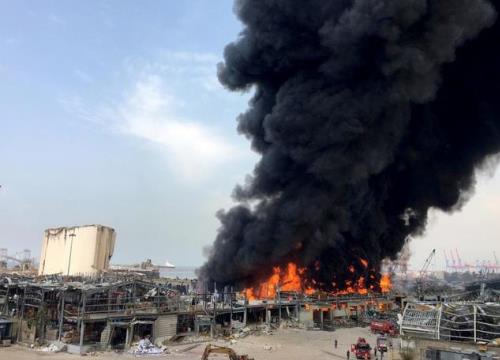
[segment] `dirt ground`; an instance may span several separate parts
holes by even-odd
[[[215,341],[211,344],[231,347],[239,354],[247,354],[256,360],[307,360],[330,359],[346,359],[346,352],[359,336],[364,336],[373,348],[375,344],[375,335],[371,334],[368,328],[351,328],[347,329],[338,329],[334,332],[316,331],[309,331],[297,329],[283,329],[275,332],[271,335],[252,335],[238,340],[233,345],[226,341]],[[0,348],[0,360],[29,360],[33,359],[44,360],[54,359],[59,360],[73,360],[79,356],[65,353],[51,354],[37,351],[18,346],[14,346],[7,348]],[[187,344],[169,347],[170,354],[143,356],[149,358],[159,358],[179,360],[199,360],[205,347],[206,343],[201,343],[196,346]],[[85,356],[89,358],[120,359],[134,358],[134,355],[124,353],[120,354],[111,352]],[[228,359],[221,355],[211,355],[210,359]],[[383,359],[392,360],[392,355],[388,354]],[[338,348],[334,348],[334,339],[338,340]],[[397,346],[397,341],[393,341],[394,345]],[[352,355],[350,360],[355,360]]]

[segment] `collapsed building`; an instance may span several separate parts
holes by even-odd
[[[402,319],[401,332],[402,335],[413,337],[453,341],[471,341],[475,343],[480,342],[490,342],[500,337],[500,303],[495,303],[456,302],[458,303],[441,303],[437,304],[417,303],[408,303],[405,308]]]
[[[488,349],[488,345],[498,346],[500,337],[500,303],[496,302],[466,301],[456,302],[428,303],[409,302],[404,309],[402,316],[400,329],[403,346],[419,353],[419,357],[423,359],[476,359],[498,357],[500,353],[497,349]]]
[[[251,329],[272,329],[283,325],[311,329],[332,330],[337,327],[368,325],[372,319],[387,319],[395,324],[402,309],[401,333],[403,340],[422,351],[423,356],[433,360],[438,358],[435,341],[481,343],[499,337],[498,286],[467,288],[462,291],[458,300],[480,299],[483,303],[454,303],[450,301],[456,294],[441,297],[434,305],[416,303],[410,294],[401,294],[393,289],[389,275],[382,276],[378,288],[368,287],[362,277],[341,292],[325,292],[318,289],[305,288],[301,279],[302,271],[291,263],[282,271],[276,271],[268,280],[253,287],[237,291],[227,286],[222,290],[214,287],[213,292],[208,291],[207,283],[190,280],[160,278],[158,271],[151,271],[151,260],[142,263],[140,267],[110,267],[109,262],[114,249],[116,235],[114,229],[100,225],[77,226],[45,230],[38,277],[21,274],[0,275],[0,344],[15,342],[30,344],[64,343],[69,352],[82,354],[91,351],[128,348],[148,335],[157,346],[187,336],[247,335]],[[496,307],[485,303],[486,299],[496,301]],[[361,258],[359,263],[368,269]]]
[[[96,278],[82,277],[3,277],[0,281],[0,315],[11,324],[9,332],[12,341],[28,344],[64,342],[69,352],[78,353],[110,349],[125,349],[147,335],[158,345],[177,337],[204,334],[208,336],[231,333],[252,325],[270,327],[278,326],[283,322],[292,322],[307,328],[319,328],[327,330],[350,321],[355,322],[364,320],[371,311],[389,311],[395,305],[387,294],[345,295],[329,296],[319,295],[307,295],[294,292],[283,292],[273,299],[248,301],[241,293],[234,292],[218,293],[200,293],[194,280],[185,288],[173,282],[162,279],[151,280],[145,277],[126,277],[108,274]]]
[[[64,281],[3,278],[0,290],[0,313],[13,321],[13,341],[29,344],[56,341],[62,341],[67,344],[69,351],[78,353],[109,348],[124,348],[136,338],[154,334],[156,340],[163,340],[176,334],[177,316],[179,312],[188,310],[177,291],[171,289],[166,285],[134,279],[79,281],[70,279]]]
[[[109,262],[114,250],[116,235],[114,229],[100,225],[75,226],[45,230],[38,276],[12,273],[0,277],[0,345],[15,342],[30,344],[64,343],[69,352],[82,354],[91,351],[129,348],[148,335],[157,346],[177,339],[190,336],[245,336],[257,329],[268,332],[283,325],[309,329],[332,330],[338,327],[368,325],[372,319],[386,319],[395,324],[399,313],[404,309],[401,325],[402,338],[432,360],[438,355],[434,342],[429,345],[429,341],[466,341],[473,337],[472,343],[489,340],[496,336],[496,307],[473,305],[474,326],[462,325],[465,321],[460,315],[468,312],[447,301],[458,295],[454,293],[439,298],[435,305],[416,305],[410,294],[402,294],[395,291],[387,274],[382,276],[378,288],[368,287],[361,277],[342,292],[326,292],[304,286],[301,269],[290,264],[280,272],[277,268],[267,281],[237,292],[231,287],[209,291],[207,283],[190,280],[160,278],[150,259],[138,266],[110,266]],[[489,285],[463,288],[456,299],[466,300],[477,299],[498,301],[498,286]],[[361,264],[371,276],[364,260],[360,259]],[[427,285],[428,293],[436,289]]]

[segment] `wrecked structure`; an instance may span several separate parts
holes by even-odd
[[[12,332],[12,320],[11,320],[6,317],[0,317],[0,347],[3,346],[8,346],[11,344]]]
[[[124,348],[135,338],[153,334],[159,342],[176,334],[177,315],[182,308],[181,300],[177,292],[162,285],[135,279],[108,280],[102,281],[64,281],[4,278],[0,291],[0,313],[14,321],[14,340],[23,343],[61,341],[67,344],[69,351],[78,353],[109,348]]]
[[[470,359],[475,360],[497,358],[500,354],[498,348],[500,336],[500,303],[496,302],[487,303],[478,301],[462,302],[425,303],[411,302],[407,304],[402,315],[400,328],[402,348],[419,356],[419,358],[432,360],[443,359],[455,360]]]
[[[40,264],[38,274],[43,275],[60,274],[68,276],[79,275],[94,275],[109,268],[109,263],[114,250],[116,235],[115,230],[109,227],[98,225],[83,225],[85,226],[62,227],[45,230],[40,259]]]
[[[457,302],[455,303],[439,303],[435,304],[423,303],[408,303],[405,308],[403,313],[401,327],[401,335],[416,338],[422,338],[453,341],[468,341],[476,343],[481,342],[490,342],[500,337],[500,303]]]
[[[330,329],[343,324],[347,321],[361,321],[371,311],[385,311],[393,308],[393,303],[387,294],[345,295],[330,296],[320,295],[307,295],[294,292],[282,292],[274,299],[248,301],[242,293],[233,292],[219,293],[197,293],[194,286],[183,287],[164,279],[151,280],[144,277],[123,277],[109,274],[98,278],[58,277],[3,277],[0,282],[0,315],[10,322],[11,339],[20,343],[37,344],[60,342],[66,344],[67,350],[76,353],[85,353],[90,351],[127,348],[146,336],[150,336],[154,344],[161,345],[173,338],[194,335],[212,336],[242,331],[249,326],[277,327],[283,322],[291,323],[306,328]]]
[[[20,271],[28,273],[36,273],[36,268],[34,259],[31,255],[31,250],[25,249],[21,252],[13,255],[9,255],[7,248],[0,248],[0,269],[2,272],[11,270],[16,271]],[[11,267],[8,266],[11,265]]]
[[[399,321],[402,343],[421,351],[423,359],[429,349],[438,349],[438,344],[470,344],[479,348],[481,343],[491,343],[499,334],[500,309],[498,302],[488,303],[479,299],[475,301],[419,303],[406,298],[404,302],[396,292],[378,292],[338,293],[285,291],[278,287],[274,297],[249,299],[244,291],[238,292],[227,286],[223,292],[208,292],[205,287],[192,280],[185,280],[183,284],[176,280],[109,272],[96,277],[65,277],[55,276],[37,277],[13,276],[0,278],[0,317],[7,326],[1,337],[10,337],[10,341],[28,344],[47,344],[63,346],[71,353],[84,353],[102,350],[135,348],[135,344],[147,338],[158,348],[183,338],[191,336],[204,338],[221,336],[234,338],[243,337],[255,332],[270,333],[281,326],[313,330],[333,330],[339,327],[365,326],[378,319],[397,324],[398,312],[402,314]]]

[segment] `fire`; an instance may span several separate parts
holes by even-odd
[[[267,280],[256,287],[252,288],[248,288],[244,290],[247,299],[252,300],[259,298],[260,299],[270,299],[275,297],[277,288],[280,287],[281,291],[295,291],[299,292],[303,291],[307,294],[315,291],[309,288],[304,288],[302,283],[301,276],[305,271],[305,269],[299,267],[293,263],[288,263],[286,270],[283,271],[280,267],[273,267],[273,273]]]
[[[334,293],[337,295],[343,295],[356,294],[365,295],[368,293],[368,289],[366,288],[365,279],[362,275],[355,281],[347,280],[345,284],[346,285],[344,290],[340,290]]]
[[[278,266],[273,268],[273,272],[267,280],[253,287],[245,289],[243,293],[248,300],[265,299],[275,299],[278,287],[281,291],[302,292],[308,295],[314,294],[317,290],[305,284],[302,278],[307,269],[300,268],[294,263],[288,263],[284,270]],[[367,286],[365,276],[359,276],[358,280],[347,280],[342,289],[334,292],[334,294],[341,295],[356,294],[365,295],[374,290],[374,285]],[[387,274],[382,274],[379,284],[380,291],[386,293],[390,291],[392,287],[390,276]],[[366,269],[368,268],[368,261],[364,259],[359,259],[361,265]],[[355,274],[355,267],[349,264],[348,271]],[[376,278],[374,272],[367,274],[372,281]],[[311,281],[313,286],[317,286],[313,278]],[[315,269],[319,268],[319,263],[315,263]],[[337,284],[332,282],[333,287],[337,289]]]
[[[392,286],[391,279],[389,275],[390,274],[382,274],[382,276],[380,280],[380,287],[382,292],[385,293],[389,292],[391,290]]]

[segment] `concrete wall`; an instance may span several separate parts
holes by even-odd
[[[308,321],[312,322],[313,320],[313,310],[311,309],[305,309],[301,308],[300,311],[299,317],[301,322],[308,322]]]
[[[93,275],[98,273],[103,270],[108,269],[110,259],[113,254],[116,235],[114,229],[100,225],[86,225],[66,228],[64,227],[45,230],[40,259],[39,275],[59,274],[68,275]]]

